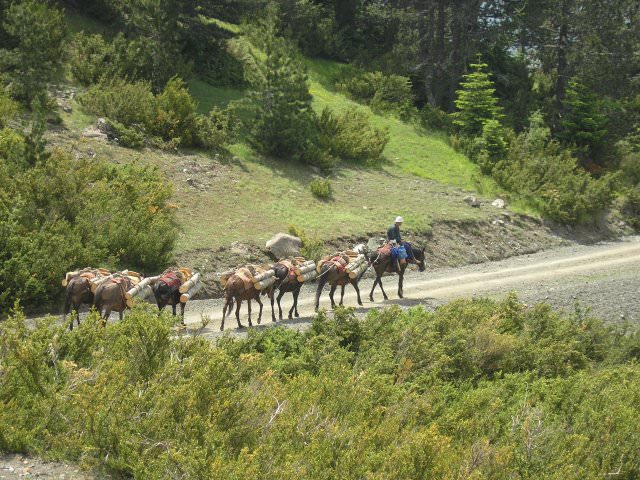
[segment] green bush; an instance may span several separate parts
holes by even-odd
[[[4,91],[0,86],[0,129],[4,127],[18,114],[19,110],[19,104],[11,99]]]
[[[313,195],[318,198],[325,200],[331,197],[333,192],[332,187],[330,180],[326,179],[315,179],[310,182],[309,187]]]
[[[516,137],[510,146],[507,158],[496,163],[492,171],[497,181],[508,190],[522,194],[537,202],[542,213],[549,218],[564,222],[577,222],[592,219],[611,204],[613,193],[612,183],[616,177],[608,174],[596,180],[579,167],[571,152],[562,148],[556,141],[551,139],[550,131],[545,125],[541,115],[537,113],[532,115],[530,128]]]
[[[362,321],[349,309],[338,309],[331,316],[321,312],[305,333],[285,328],[250,330],[247,338],[223,337],[215,345],[201,337],[175,335],[171,315],[158,315],[150,305],[139,305],[122,321],[103,327],[94,313],[71,332],[49,317],[28,328],[20,309],[0,326],[0,450],[29,452],[72,461],[121,477],[148,478],[378,478],[382,479],[457,478],[525,478],[594,478],[617,469],[631,479],[640,467],[635,416],[640,395],[638,334],[582,315],[558,314],[545,305],[525,307],[511,295],[502,301],[460,300],[428,313],[424,308],[374,310]]]
[[[332,154],[347,160],[354,160],[369,163],[377,163],[381,161],[383,152],[390,138],[388,129],[381,129],[370,125],[368,115],[361,110],[351,110],[341,114],[336,114],[326,107],[317,119],[318,129],[323,140]]]
[[[191,97],[183,80],[174,76],[167,84],[164,89],[156,98],[156,107],[155,118],[153,124],[152,131],[164,139],[179,139],[181,145],[186,146],[191,146],[197,143],[198,133],[196,125],[196,112],[197,104],[195,100]]]
[[[145,136],[144,131],[140,128],[132,127],[130,128],[116,121],[108,120],[107,122],[110,129],[113,134],[115,140],[122,146],[128,148],[138,149],[145,146]]]
[[[94,34],[90,35],[83,32],[79,32],[73,36],[70,46],[69,63],[71,72],[75,79],[84,85],[90,85],[98,83],[104,78],[108,78],[116,72],[118,67],[117,62],[118,60],[113,49],[113,45],[107,42],[101,34]]]
[[[44,157],[31,167],[25,160],[14,166],[0,156],[0,173],[11,173],[12,181],[0,181],[0,278],[0,316],[18,299],[30,306],[43,306],[61,296],[60,280],[66,272],[86,265],[100,265],[138,269],[145,271],[161,269],[169,262],[175,240],[174,212],[167,204],[172,190],[158,170],[129,165],[118,167],[93,159],[76,160],[66,153],[56,151]]]
[[[101,83],[93,85],[83,94],[79,98],[80,103],[89,112],[98,116],[103,116],[120,123],[127,127],[136,125],[146,129],[155,127],[156,101],[151,90],[151,85],[146,81],[130,82],[117,78],[112,78]]]
[[[621,211],[626,222],[633,228],[640,231],[640,187],[636,186],[635,188],[629,188],[624,195]]]
[[[423,108],[419,110],[418,117],[420,124],[428,130],[443,130],[449,132],[452,128],[452,121],[448,114],[439,108],[426,104]]]
[[[413,95],[411,85],[409,78],[393,74],[387,75],[381,72],[360,72],[349,78],[344,79],[336,83],[337,89],[347,94],[352,98],[365,104],[369,104],[374,111],[387,112],[394,112],[402,115],[408,112],[411,108],[413,104]]]
[[[201,115],[197,115],[195,119],[195,126],[197,134],[197,145],[205,148],[218,149],[233,143],[237,140],[240,128],[240,122],[234,106],[231,104],[224,109],[215,107],[209,112],[208,116]]]
[[[317,261],[325,254],[325,249],[324,242],[317,237],[310,237],[304,230],[300,229],[293,225],[289,225],[288,231],[290,235],[300,238],[302,243],[301,250],[301,254],[304,258]]]

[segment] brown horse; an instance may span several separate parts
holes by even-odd
[[[251,319],[251,301],[256,300],[260,306],[258,321],[260,325],[263,308],[263,304],[260,298],[261,295],[267,295],[271,298],[272,312],[272,321],[276,322],[273,306],[273,285],[263,290],[259,290],[254,287],[253,280],[253,276],[258,272],[253,268],[249,266],[237,269],[234,274],[229,277],[224,288],[224,294],[223,315],[220,330],[223,331],[226,317],[230,313],[235,301],[236,304],[236,317],[239,328],[244,328],[240,321],[240,308],[243,300],[248,301],[248,318],[249,326],[253,326]]]
[[[79,309],[82,304],[92,305],[94,302],[94,295],[91,290],[90,280],[85,276],[80,275],[70,279],[67,284],[66,291],[66,295],[63,314],[63,322],[66,321],[66,316],[71,312],[75,312],[78,327],[80,323]],[[71,331],[73,328],[73,316],[72,318],[69,327]]]
[[[374,301],[373,294],[376,287],[379,283],[384,299],[388,299],[382,284],[382,277],[385,272],[390,273],[398,273],[399,277],[398,290],[398,294],[399,298],[403,298],[403,281],[404,273],[409,263],[417,264],[420,272],[422,272],[426,270],[424,248],[412,247],[414,259],[407,259],[406,263],[398,265],[394,265],[394,261],[391,255],[391,251],[387,246],[383,246],[376,251],[369,253],[369,261],[376,273],[376,278],[374,281],[369,297],[372,302]]]
[[[112,311],[119,312],[119,320],[123,320],[123,311],[128,308],[126,300],[126,293],[133,285],[130,279],[124,276],[115,276],[106,280],[99,285],[95,293],[94,306],[106,324]],[[104,310],[104,315],[101,314]]]
[[[287,293],[292,293],[293,299],[293,304],[288,314],[288,318],[293,319],[292,315],[295,311],[295,317],[299,317],[297,306],[298,302],[298,298],[302,285],[302,283],[297,280],[297,276],[292,271],[294,267],[293,263],[288,260],[283,260],[273,265],[277,282],[276,284],[279,291],[277,298],[277,301],[279,313],[279,319],[282,320],[283,316],[281,305],[281,298]],[[274,295],[271,296],[272,309],[273,309]]]
[[[341,254],[330,257],[326,257],[320,267],[318,278],[318,285],[316,293],[315,311],[318,311],[321,292],[327,282],[331,287],[329,294],[332,306],[335,310],[336,305],[334,299],[334,294],[337,287],[341,286],[341,296],[339,306],[343,305],[345,286],[351,284],[356,291],[358,305],[363,306],[361,299],[358,283],[364,273],[364,271],[355,278],[351,279],[345,268],[349,258],[345,254]]]

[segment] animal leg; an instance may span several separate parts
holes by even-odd
[[[173,304],[172,307],[172,313],[175,318],[176,315],[176,304]]]
[[[240,322],[240,309],[242,301],[241,299],[236,299],[236,317],[238,325],[238,328],[243,328],[243,326]]]
[[[381,292],[382,290],[384,300],[388,300],[388,297],[385,291],[384,290],[383,285],[382,278],[379,278],[378,282],[380,286]]]
[[[360,292],[358,284],[357,279],[354,279],[356,280],[351,283],[356,291],[357,295],[357,299],[358,305],[362,306],[363,304],[361,300]]]
[[[282,320],[283,318],[282,310],[281,305],[281,300],[284,294],[284,291],[280,290],[277,299],[277,303],[279,311],[279,320]]]
[[[259,326],[261,323],[261,319],[263,308],[263,304],[259,296],[256,299],[259,305],[259,314],[257,323],[258,323]]]
[[[251,312],[252,314],[251,307],[251,299],[249,299],[248,302],[248,322],[250,327],[252,327]]]
[[[184,303],[180,303],[181,311],[181,324],[184,325],[185,325],[184,318],[184,313],[186,304]]]
[[[330,291],[329,295],[330,297],[332,308],[333,309],[337,308],[334,300],[334,294],[337,287],[337,283],[336,285],[332,285]]]
[[[341,288],[341,296],[339,305],[342,306],[343,306],[343,301],[345,289],[345,285],[342,285]]]
[[[223,331],[224,329],[224,324],[227,313],[231,312],[232,305],[230,305],[228,300],[229,300],[227,295],[225,293],[225,296],[223,306],[223,315],[222,317],[220,330]]]
[[[373,284],[369,297],[371,302],[375,301],[374,300],[373,294],[376,287],[380,278],[376,272],[376,277],[373,283]]]
[[[292,316],[292,311],[296,312],[295,313],[295,317],[297,318],[300,316],[298,312],[297,305],[298,307],[298,299],[300,291],[300,288],[298,288],[292,292],[293,296],[293,306],[292,306],[290,311],[289,312],[289,317],[291,320]]]
[[[77,325],[79,328],[80,324],[80,317],[79,313],[80,305],[79,303],[78,305],[74,306],[74,308],[76,315],[76,319]],[[73,324],[73,320],[72,318],[71,324]]]
[[[398,293],[399,298],[403,299],[403,280],[404,272],[402,269],[399,274]]]
[[[319,306],[320,296],[326,282],[326,278],[323,276],[318,283],[316,294],[315,311],[317,312],[319,308]]]
[[[121,321],[123,320],[124,312],[125,311],[120,311],[119,314],[119,320]]]

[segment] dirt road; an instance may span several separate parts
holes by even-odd
[[[360,282],[363,305],[356,310],[363,314],[370,309],[396,304],[407,307],[422,304],[432,308],[455,298],[477,296],[501,297],[510,291],[516,291],[523,302],[545,301],[557,307],[573,310],[577,301],[583,308],[590,308],[592,313],[608,321],[640,322],[640,237],[629,237],[622,241],[591,246],[572,246],[495,262],[472,265],[460,268],[421,272],[412,271],[405,277],[404,299],[397,298],[397,276],[387,276],[383,280],[389,300],[383,301],[380,289],[376,290],[374,303],[368,298],[373,278],[367,277]],[[211,322],[202,331],[205,336],[215,337],[219,335],[222,305],[221,300],[190,301],[185,317],[188,328],[193,329],[201,325],[203,316],[208,316]],[[299,303],[300,319],[286,320],[282,323],[295,328],[306,328],[313,317],[315,285],[311,284],[302,290]],[[347,286],[344,305],[357,307],[355,291]],[[269,306],[265,303],[262,328],[272,325]],[[225,330],[238,330],[234,316],[226,319]],[[330,308],[327,286],[321,298],[321,308]],[[282,301],[285,318],[292,298],[288,294]],[[246,303],[241,312],[241,322],[247,326]],[[253,304],[253,320],[255,325],[257,317],[257,304]],[[235,333],[244,333],[245,328]],[[340,297],[336,291],[336,300]]]

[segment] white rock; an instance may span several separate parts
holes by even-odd
[[[505,208],[506,205],[504,200],[503,200],[499,198],[495,200],[494,200],[491,205],[497,208],[501,208],[499,209]]]
[[[269,241],[266,242],[266,247],[277,259],[286,258],[292,256],[299,256],[302,243],[301,239],[297,237],[283,233],[278,233],[272,237]]]

